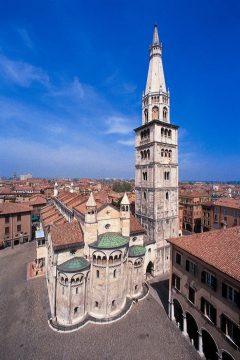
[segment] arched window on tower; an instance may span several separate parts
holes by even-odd
[[[148,123],[148,110],[146,109],[145,108],[144,113],[145,123]]]
[[[164,136],[164,128],[161,128],[161,135]]]
[[[169,194],[170,193],[166,192],[166,200],[169,200]]]
[[[159,108],[156,106],[155,105],[152,109],[152,119],[155,120],[159,119]]]
[[[169,150],[169,154],[168,155],[170,159],[172,156],[172,150]]]
[[[164,107],[163,110],[163,120],[167,120],[167,115],[168,111],[166,107]]]
[[[164,157],[164,154],[165,152],[163,148],[161,151],[161,156]]]

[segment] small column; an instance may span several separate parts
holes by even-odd
[[[204,355],[203,350],[202,335],[202,332],[200,331],[198,331],[198,352],[201,357],[205,356]]]
[[[183,313],[183,335],[186,336],[188,335],[187,330],[187,324],[186,315],[187,314]]]
[[[172,321],[176,321],[174,311],[174,304],[172,301],[170,304],[170,318]]]

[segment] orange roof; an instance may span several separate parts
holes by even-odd
[[[142,226],[136,218],[132,215],[130,217],[130,235],[136,234],[139,233],[146,233],[145,229]]]
[[[45,205],[47,204],[47,200],[44,197],[40,196],[33,196],[35,197],[31,197],[29,200],[30,204],[33,205]]]
[[[58,249],[67,248],[72,246],[77,247],[77,246],[81,246],[84,244],[84,240],[82,228],[77,220],[75,220],[70,223],[67,222],[67,223],[56,226],[57,225],[53,225],[51,229],[51,237],[54,249]]]
[[[176,246],[201,260],[233,278],[240,281],[240,226],[226,229],[216,230],[208,232],[175,238],[167,240],[172,244]]]
[[[1,203],[0,206],[0,215],[5,214],[3,215],[18,213],[28,212],[32,211],[32,207],[26,204],[18,203]]]
[[[240,199],[226,198],[221,198],[216,201],[214,205],[217,206],[230,207],[228,208],[240,209]]]

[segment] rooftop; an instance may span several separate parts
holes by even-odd
[[[138,245],[134,245],[130,247],[129,246],[129,251],[128,256],[131,257],[137,257],[144,256],[146,251],[146,248],[143,246]]]
[[[83,233],[83,232],[79,223],[76,219],[74,221],[61,224],[57,226],[53,224],[51,231],[51,237],[54,249],[58,250],[70,247],[80,247],[84,244]]]
[[[239,199],[227,198],[222,198],[218,200],[217,200],[214,205],[217,206],[230,207],[228,208],[240,209],[240,199],[238,198]]]
[[[20,203],[1,203],[0,206],[0,215],[5,215],[17,213],[21,213],[28,212],[32,211],[32,207],[26,204],[27,205]]]
[[[126,245],[129,243],[129,237],[122,236],[120,233],[111,232],[107,232],[98,236],[98,240],[90,245],[90,246],[98,248],[107,249],[111,249],[125,246]]]
[[[63,263],[57,266],[57,269],[64,272],[75,272],[83,270],[89,267],[90,265],[90,264],[85,258],[81,257],[73,257],[75,258],[70,259]]]
[[[168,240],[170,243],[187,252],[191,255],[199,259],[224,273],[240,282],[240,226],[226,229],[217,230],[175,238]]]
[[[146,231],[139,222],[132,214],[130,217],[130,234],[132,235],[142,233],[146,233]]]

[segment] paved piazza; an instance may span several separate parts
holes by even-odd
[[[72,333],[64,334],[55,332],[48,327],[47,314],[49,310],[45,277],[38,278],[27,281],[27,264],[35,257],[35,242],[19,246],[13,250],[7,249],[0,251],[0,329],[0,360],[47,359],[67,360],[122,359],[140,360],[145,359],[176,360],[180,359],[189,360],[201,359],[195,350],[172,323],[168,319],[164,310],[151,295],[139,303],[134,305],[126,317],[113,324],[105,325],[88,324],[83,328]]]

